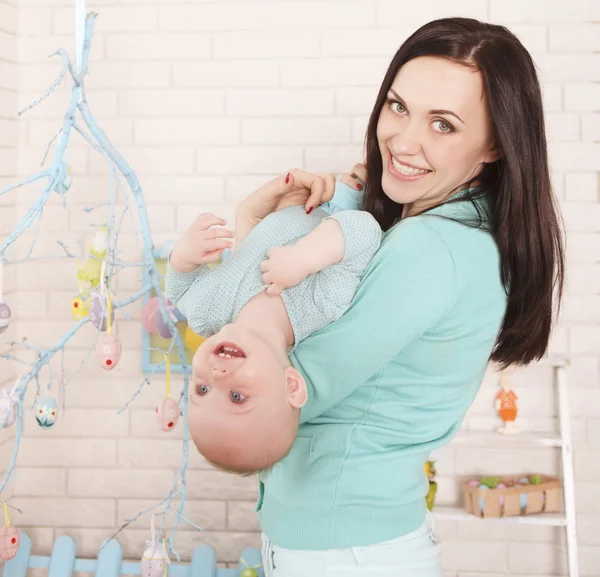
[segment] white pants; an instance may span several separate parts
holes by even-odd
[[[265,577],[439,577],[443,576],[437,542],[433,529],[426,522],[418,530],[396,539],[367,546],[325,550],[294,550],[277,547],[263,533],[262,540],[262,558]]]

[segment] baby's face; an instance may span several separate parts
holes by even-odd
[[[284,450],[284,445],[291,445],[296,434],[300,406],[292,379],[298,373],[289,366],[289,362],[258,334],[247,329],[232,324],[226,326],[217,334],[204,341],[195,354],[192,365],[193,373],[192,388],[190,392],[189,423],[190,434],[199,451],[209,460],[226,468],[254,470],[249,462],[268,462]]]

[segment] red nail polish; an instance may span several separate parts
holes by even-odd
[[[310,214],[312,211],[314,207],[309,208],[306,212],[308,214]]]
[[[290,173],[287,173],[285,181],[286,184],[288,184],[290,177]]]
[[[358,189],[358,190],[362,190],[363,189],[363,185],[362,184],[357,182],[357,185],[356,185]]]

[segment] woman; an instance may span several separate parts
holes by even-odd
[[[385,232],[384,240],[361,283],[350,310],[337,321],[299,344],[290,359],[309,384],[309,401],[294,448],[277,466],[261,475],[258,509],[264,534],[263,554],[266,575],[276,577],[366,576],[437,577],[442,575],[436,545],[426,522],[424,462],[432,450],[450,442],[478,390],[490,359],[503,367],[537,360],[546,353],[554,312],[563,289],[563,252],[560,227],[550,184],[540,88],[531,56],[506,28],[459,17],[431,22],[414,33],[395,54],[381,86],[368,126],[366,138],[366,190],[362,208],[373,214]],[[272,211],[291,203],[306,204],[307,211],[332,197],[332,178],[294,171],[258,190],[239,206],[235,226],[248,227]]]

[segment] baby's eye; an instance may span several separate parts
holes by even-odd
[[[211,386],[206,384],[197,384],[196,387],[196,393],[201,396],[205,395],[211,390]]]
[[[230,391],[230,396],[231,400],[235,403],[242,403],[248,398],[235,391]]]

